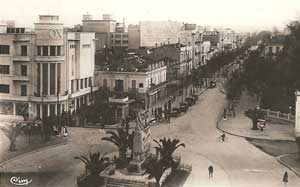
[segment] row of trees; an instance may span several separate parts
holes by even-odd
[[[249,92],[258,96],[258,98],[261,102],[262,107],[284,112],[290,112],[289,109],[290,106],[295,107],[295,98],[294,94],[295,90],[300,89],[300,80],[299,76],[300,68],[300,25],[299,20],[287,26],[290,30],[290,34],[286,38],[283,51],[276,59],[266,58],[261,57],[259,52],[254,52],[250,54],[249,58],[245,61],[245,65],[244,82]]]

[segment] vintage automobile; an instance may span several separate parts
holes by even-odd
[[[184,100],[187,102],[188,106],[192,106],[192,105],[196,104],[196,100],[192,97],[188,97]]]
[[[169,115],[171,116],[169,117],[175,117],[179,116],[181,111],[180,108],[178,108],[174,107]]]
[[[216,87],[216,83],[213,81],[211,81],[209,85],[209,88],[215,88]]]
[[[266,120],[264,119],[258,119],[257,122],[257,126],[262,132],[266,126]]]
[[[183,112],[187,112],[189,106],[187,102],[181,102],[180,105],[180,111]]]
[[[196,100],[194,101],[198,101],[199,100],[199,96],[197,95],[192,95],[192,97]]]

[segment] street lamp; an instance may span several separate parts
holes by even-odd
[[[291,116],[292,112],[292,106],[289,106],[289,113]]]

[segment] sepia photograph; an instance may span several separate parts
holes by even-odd
[[[10,0],[1,3],[0,10],[0,187],[233,187],[300,187],[300,0],[111,0]]]

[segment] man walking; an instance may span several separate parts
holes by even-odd
[[[208,168],[209,175],[209,179],[212,178],[213,178],[213,166],[211,164]]]
[[[285,187],[287,187],[288,181],[288,172],[285,172],[283,176],[283,182]]]

